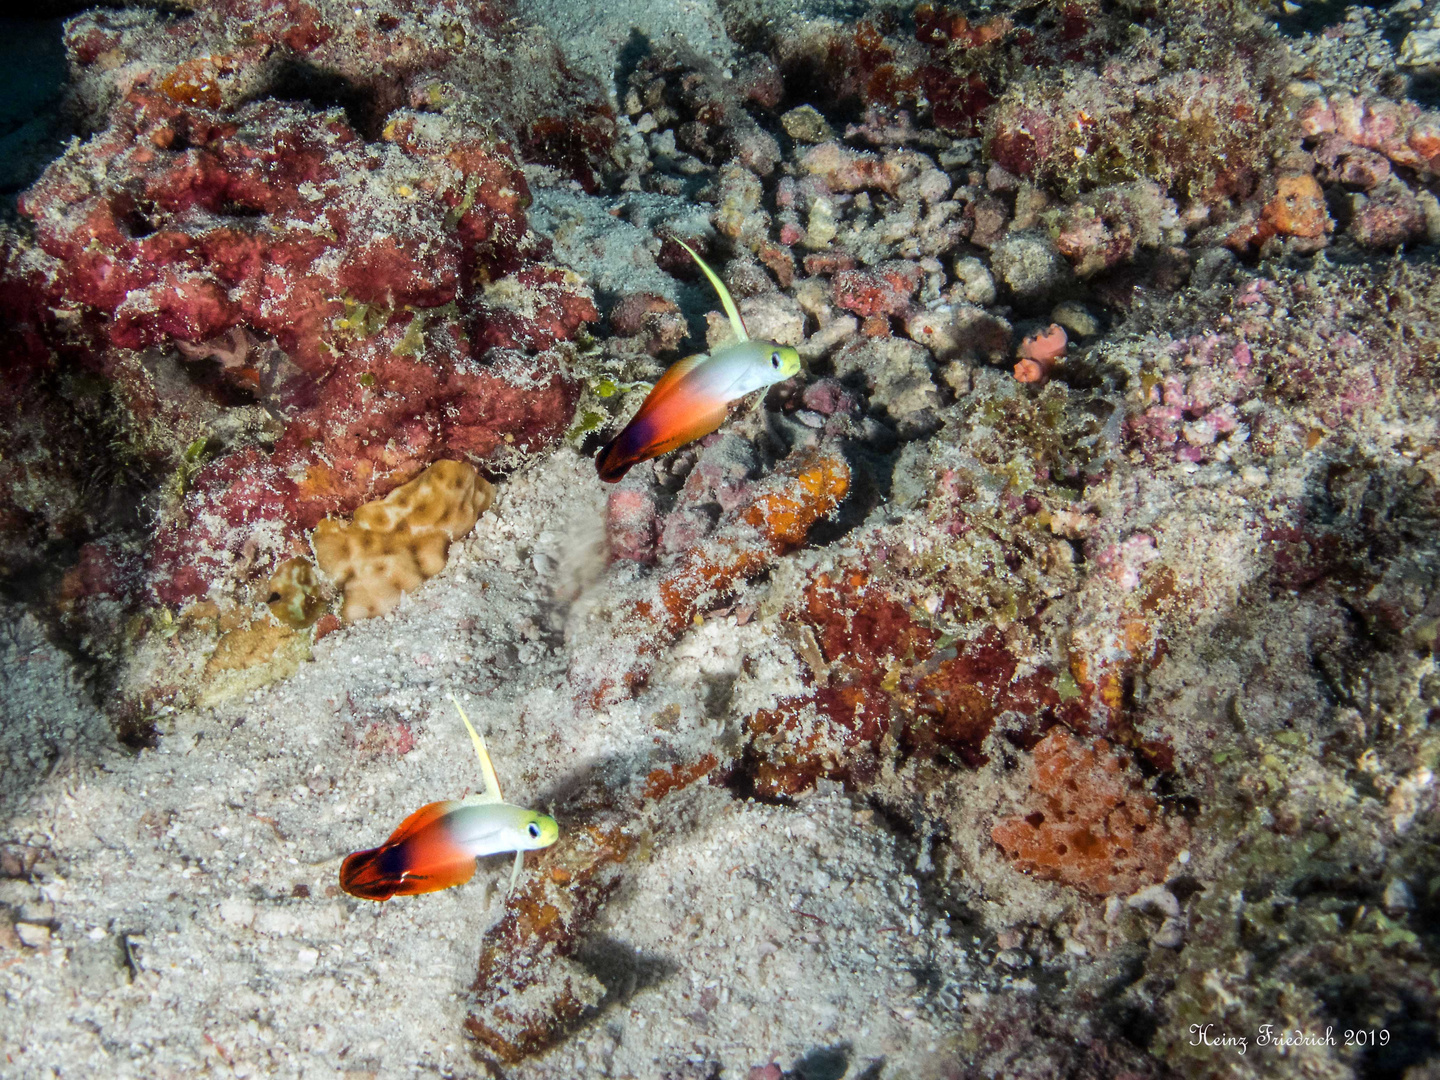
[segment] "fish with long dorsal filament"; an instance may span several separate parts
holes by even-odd
[[[485,790],[462,799],[430,803],[407,817],[382,846],[347,855],[340,868],[340,886],[347,894],[382,902],[396,895],[416,895],[464,884],[474,875],[479,857],[512,852],[516,855],[509,886],[512,890],[522,869],[525,851],[546,848],[558,839],[558,824],[552,817],[503,802],[498,781],[485,744],[452,693],[451,698],[468,731],[480,763]]]
[[[730,404],[752,393],[794,376],[800,369],[799,353],[792,347],[750,338],[737,307],[725,284],[689,245],[677,240],[696,262],[718,294],[737,338],[707,353],[696,354],[676,362],[658,380],[633,418],[601,451],[595,462],[602,481],[618,482],[634,464],[660,456],[715,431],[724,421]]]

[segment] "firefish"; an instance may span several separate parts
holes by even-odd
[[[514,852],[515,860],[510,880],[512,890],[521,872],[525,851],[548,847],[558,839],[558,824],[552,817],[502,802],[498,780],[483,741],[452,694],[452,699],[467,729],[479,760],[486,791],[462,799],[430,803],[408,816],[380,847],[353,853],[345,858],[340,869],[340,886],[347,894],[380,902],[396,895],[414,895],[437,891],[468,882],[476,870],[478,857]]]
[[[631,420],[612,441],[605,445],[596,459],[598,474],[604,482],[618,482],[633,465],[659,456],[713,432],[723,423],[730,403],[797,374],[801,363],[795,348],[750,339],[733,298],[722,281],[690,246],[677,240],[693,258],[717,292],[737,338],[708,353],[697,354],[678,361],[663,374]]]

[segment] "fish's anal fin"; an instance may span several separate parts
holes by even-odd
[[[523,849],[520,849],[515,852],[515,859],[506,892],[507,896],[514,891],[517,884],[524,865],[524,857],[525,853]]]
[[[477,803],[498,803],[503,801],[498,780],[483,740],[468,718],[456,695],[452,693],[451,698],[467,730],[478,757],[482,774],[485,784],[485,791],[478,796],[473,796],[466,802],[473,800]]]
[[[675,238],[677,243],[689,253],[715,289],[738,340],[746,342],[750,339],[737,307],[728,289],[723,282],[696,252],[682,240]]]

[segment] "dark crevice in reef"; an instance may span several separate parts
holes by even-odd
[[[853,1052],[852,1044],[847,1041],[838,1044],[816,1048],[809,1051],[796,1060],[786,1075],[795,1077],[799,1080],[842,1080],[849,1069]]]
[[[49,599],[57,594],[64,569],[76,563],[82,543],[77,537],[48,542],[37,542],[31,549],[32,558],[23,564],[7,566],[0,574],[0,599],[9,604],[23,607],[36,612],[42,611]]]
[[[36,0],[25,7],[31,17],[62,19],[96,8],[114,10],[151,10],[167,16],[188,17],[193,13],[191,5],[172,0]]]
[[[350,125],[369,142],[379,140],[387,115],[401,103],[398,85],[394,95],[383,95],[373,87],[360,84],[299,58],[290,58],[282,63],[262,96],[285,101],[302,102],[320,110],[338,108],[344,112]],[[395,100],[383,100],[388,96],[394,96]]]
[[[1440,109],[1440,71],[1426,70],[1409,75],[1406,96],[1424,109]]]
[[[1350,0],[1308,0],[1304,4],[1294,5],[1295,11],[1279,14],[1275,21],[1276,25],[1284,35],[1294,38],[1307,34],[1319,34],[1334,25],[1345,21],[1346,13],[1351,7],[1368,7],[1374,9],[1390,6],[1386,4],[1355,4]]]
[[[135,749],[156,745],[156,735],[149,718],[120,709],[113,691],[122,626],[139,608],[138,562],[151,528],[168,464],[151,458],[135,440],[132,421],[106,385],[87,373],[43,374],[33,379],[10,451],[51,485],[46,508],[55,517],[46,521],[34,508],[8,507],[11,528],[23,523],[23,532],[10,536],[0,555],[0,600],[30,612],[41,624],[49,641],[73,660],[93,702],[110,720],[120,742]],[[37,455],[49,454],[58,467],[48,475]]]
[[[653,53],[653,47],[649,39],[637,29],[632,29],[629,37],[618,52],[615,73],[614,87],[617,98],[623,98],[631,76],[638,70],[642,62]]]
[[[118,742],[131,750],[155,749],[159,744],[159,732],[152,717],[131,703],[121,703],[115,693],[117,668],[113,660],[96,656],[91,642],[66,623],[55,606],[55,598],[62,594],[65,571],[77,563],[81,547],[77,541],[38,550],[35,573],[0,575],[0,603],[17,610],[24,610],[35,618],[50,644],[64,653],[75,665],[76,674],[91,704],[107,718]],[[42,779],[49,764],[35,773],[34,780]]]
[[[788,796],[771,794],[760,789],[757,783],[757,774],[762,762],[753,740],[749,740],[741,756],[723,779],[724,786],[737,801],[753,801],[771,806],[794,807],[796,801]]]
[[[1329,981],[1317,990],[1334,1025],[1337,1042],[1360,1049],[1355,1071],[1358,1080],[1402,1080],[1411,1068],[1432,1060],[1440,1051],[1440,1044],[1432,1015],[1423,1003],[1401,986],[1378,984],[1370,979],[1345,977]],[[1382,1030],[1389,1041],[1380,1046],[1379,1039]]]

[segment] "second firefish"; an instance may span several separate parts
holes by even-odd
[[[687,357],[671,366],[657,382],[633,418],[617,436],[603,448],[596,460],[600,478],[607,482],[618,482],[633,465],[659,456],[713,432],[723,423],[729,405],[752,392],[771,386],[798,373],[801,361],[795,348],[750,339],[737,308],[726,286],[692,248],[678,240],[716,289],[737,338],[710,352]]]
[[[509,886],[513,888],[523,865],[524,851],[546,848],[558,839],[558,825],[552,817],[502,802],[499,784],[484,743],[453,696],[479,758],[486,791],[461,799],[428,804],[407,817],[382,846],[348,855],[340,867],[340,884],[345,893],[381,902],[395,895],[416,895],[464,884],[474,875],[479,857],[514,852],[515,860]]]

